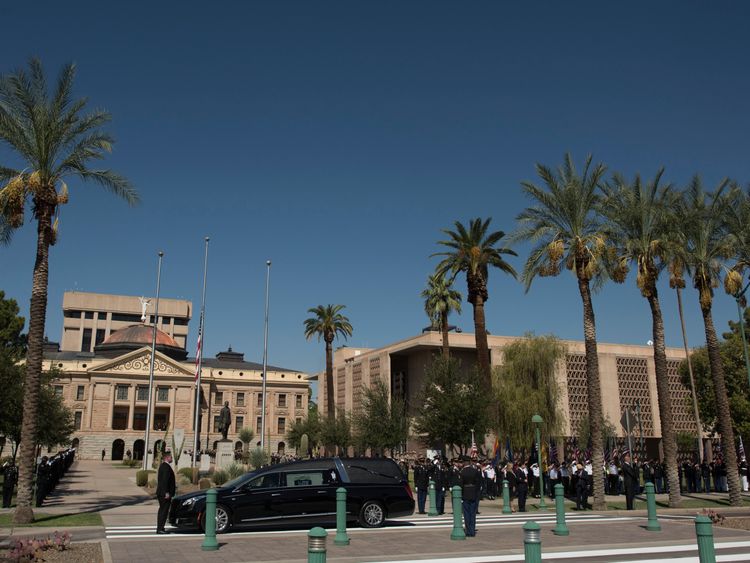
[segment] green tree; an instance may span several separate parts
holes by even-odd
[[[730,331],[723,334],[723,340],[719,342],[719,349],[728,396],[729,412],[733,430],[738,436],[750,437],[750,389],[747,383],[747,374],[742,343],[739,333],[739,324],[730,320]],[[712,433],[720,432],[715,391],[708,352],[706,347],[695,348],[691,355],[701,420]],[[679,370],[684,382],[687,386],[688,379],[687,362],[683,362]],[[750,320],[750,309],[745,308],[744,315],[746,322]]]
[[[562,165],[556,172],[541,164],[536,165],[537,173],[543,183],[542,188],[531,182],[522,182],[522,190],[535,203],[518,214],[519,226],[510,240],[529,241],[535,243],[524,266],[522,277],[527,292],[536,276],[558,276],[562,265],[575,274],[582,302],[589,415],[592,420],[592,461],[595,468],[603,465],[603,443],[599,426],[603,416],[594,309],[591,294],[591,283],[601,281],[605,272],[607,247],[601,216],[599,212],[600,198],[598,190],[606,169],[603,164],[592,165],[592,156],[587,157],[582,173],[578,174],[570,154],[566,154]],[[604,475],[598,471],[594,476],[594,509],[606,510],[604,494]]]
[[[465,273],[467,285],[467,300],[473,305],[476,344],[480,382],[486,392],[490,392],[492,384],[490,358],[487,337],[484,304],[489,299],[488,280],[490,267],[494,267],[516,278],[516,271],[502,256],[509,255],[517,256],[515,252],[506,246],[498,246],[506,234],[502,231],[489,232],[491,218],[484,220],[477,218],[470,221],[468,228],[458,221],[454,222],[455,230],[445,229],[441,232],[449,236],[448,240],[438,241],[439,245],[446,246],[449,250],[432,255],[444,257],[436,268],[436,275],[443,276],[450,272],[452,276],[451,281],[461,272]]]
[[[534,438],[534,426],[531,421],[533,414],[539,414],[545,422],[545,432],[550,436],[560,435],[564,418],[560,399],[559,386],[556,379],[556,372],[560,362],[565,359],[566,347],[559,339],[553,336],[535,336],[528,333],[525,338],[516,341],[504,347],[503,352],[504,359],[503,365],[495,370],[494,379],[494,395],[497,402],[504,406],[498,411],[497,424],[498,436],[510,437],[512,444],[530,444]]]
[[[318,340],[323,339],[325,343],[326,363],[326,388],[327,412],[329,420],[333,420],[335,416],[334,385],[333,376],[333,353],[332,344],[337,335],[347,338],[352,335],[353,329],[348,318],[341,313],[345,306],[329,304],[315,307],[308,310],[314,316],[304,320],[305,337],[309,340],[317,335]]]
[[[454,311],[461,314],[461,293],[452,288],[452,282],[446,279],[445,275],[434,273],[428,277],[427,286],[421,293],[424,303],[425,311],[431,323],[431,328],[436,328],[442,332],[442,356],[447,359],[450,355],[448,322],[449,314]]]
[[[248,427],[244,427],[240,430],[239,435],[240,440],[243,444],[243,452],[244,456],[248,456],[249,445],[255,437],[255,433],[252,428]]]
[[[353,445],[351,416],[342,409],[337,409],[336,417],[332,419],[327,417],[321,421],[320,435],[322,443],[331,445],[331,455],[335,454],[336,448],[338,448],[340,454],[345,455],[349,446]]]
[[[487,410],[491,400],[490,396],[479,383],[478,374],[474,371],[464,370],[457,359],[436,357],[426,371],[421,395],[423,402],[413,421],[413,428],[427,446],[439,448],[449,445],[465,454],[471,445],[471,430],[478,436],[482,436],[490,426]]]
[[[651,182],[644,182],[638,174],[631,183],[617,173],[604,187],[603,212],[608,221],[608,236],[614,243],[615,252],[612,277],[617,282],[623,282],[632,263],[637,270],[636,283],[642,295],[648,302],[651,312],[654,362],[662,440],[669,493],[669,505],[673,508],[679,507],[681,502],[676,435],[670,395],[665,344],[664,324],[657,287],[659,276],[669,261],[670,235],[674,226],[674,216],[670,211],[673,199],[670,185],[659,186],[664,170],[660,169]]]
[[[286,439],[291,447],[299,449],[302,445],[302,437],[307,434],[308,440],[308,447],[312,449],[319,445],[321,441],[321,427],[322,423],[320,418],[318,409],[316,404],[311,402],[309,406],[307,415],[298,422],[294,421],[291,425],[286,435]],[[307,450],[299,454],[305,456],[310,455]]]
[[[389,390],[381,380],[376,380],[371,387],[362,389],[361,407],[352,416],[354,431],[354,441],[359,448],[364,449],[370,448],[372,452],[384,455],[385,450],[389,450],[392,456],[395,449],[407,441],[409,434],[409,422],[404,401],[398,397],[391,400]]]
[[[720,347],[712,317],[713,291],[721,282],[721,274],[726,261],[736,256],[736,239],[728,230],[728,221],[730,198],[726,197],[727,180],[722,181],[713,193],[706,193],[699,177],[694,176],[677,209],[675,225],[680,244],[674,245],[678,263],[684,264],[691,273],[693,285],[697,291],[705,328],[707,353],[712,376],[714,396],[717,407],[717,424],[721,437],[723,460],[729,468],[737,468],[737,460],[727,387]],[[730,470],[727,474],[730,503],[734,506],[741,505],[741,487],[737,470]],[[673,268],[672,275],[678,279],[682,273],[679,268]]]
[[[589,443],[590,437],[592,439],[590,417],[583,417],[580,421],[576,429],[576,436],[580,445],[584,446]],[[607,443],[611,440],[617,438],[617,430],[615,426],[605,418],[602,418],[598,426],[601,428],[601,438],[603,443]]]
[[[99,109],[85,115],[86,99],[73,100],[72,93],[75,70],[74,64],[65,65],[52,92],[48,88],[40,60],[31,59],[28,71],[22,70],[0,77],[0,142],[12,150],[23,162],[22,170],[0,164],[0,242],[10,243],[12,230],[22,227],[26,205],[30,200],[37,231],[36,256],[33,271],[26,364],[27,368],[24,402],[24,418],[20,451],[18,494],[14,522],[20,524],[33,522],[32,497],[32,480],[35,468],[35,453],[33,439],[26,438],[36,435],[40,395],[49,269],[49,249],[57,240],[60,206],[68,202],[68,188],[64,180],[71,177],[96,183],[133,204],[137,203],[137,194],[125,178],[107,169],[90,168],[90,163],[103,158],[112,148],[114,140],[101,129],[110,119],[110,114]]]

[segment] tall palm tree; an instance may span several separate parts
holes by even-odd
[[[448,319],[450,313],[454,311],[460,314],[462,297],[459,291],[453,289],[452,284],[444,275],[433,273],[428,277],[427,286],[421,293],[421,297],[425,300],[424,307],[432,327],[437,328],[442,331],[442,354],[445,359],[449,359],[449,342]]]
[[[723,459],[726,464],[730,503],[736,506],[741,505],[741,493],[733,431],[725,378],[718,340],[712,317],[713,289],[719,285],[725,262],[736,256],[736,240],[728,228],[729,205],[730,201],[726,196],[729,180],[723,180],[712,193],[706,192],[699,177],[695,175],[685,193],[683,203],[677,210],[677,228],[682,240],[675,248],[677,264],[685,264],[692,277],[693,285],[699,295],[699,302],[704,322],[707,349],[715,396],[718,427],[721,437]],[[683,271],[678,267],[673,267],[672,276],[679,280]]]
[[[436,268],[436,274],[443,276],[451,271],[453,280],[459,272],[465,272],[467,284],[467,300],[473,305],[476,344],[478,363],[483,385],[488,392],[491,388],[491,371],[484,310],[484,304],[489,298],[487,285],[490,267],[494,267],[516,278],[516,273],[512,266],[504,260],[503,255],[517,255],[514,251],[505,246],[498,246],[506,234],[502,231],[489,232],[490,218],[484,220],[477,218],[469,221],[468,230],[461,222],[455,221],[455,230],[446,229],[442,230],[450,239],[437,242],[451,250],[432,255],[444,257]]]
[[[583,313],[589,417],[590,418],[593,467],[603,467],[603,442],[602,435],[603,413],[597,349],[595,316],[591,295],[591,282],[601,282],[607,260],[607,245],[599,209],[600,199],[598,189],[606,169],[602,163],[592,166],[592,156],[587,157],[582,173],[576,170],[570,154],[566,154],[563,163],[556,172],[538,163],[535,170],[543,183],[542,188],[531,182],[522,182],[522,189],[535,204],[521,212],[517,218],[519,225],[510,240],[531,241],[535,243],[525,264],[522,277],[527,291],[536,276],[557,276],[562,265],[575,274],[583,305]],[[604,475],[596,470],[594,477],[594,507],[601,510],[606,508],[604,496]]]
[[[70,63],[63,67],[53,91],[48,90],[42,65],[38,59],[31,59],[28,71],[22,70],[0,77],[0,142],[12,150],[23,162],[23,169],[0,166],[0,240],[9,244],[12,232],[22,226],[27,202],[30,202],[37,229],[36,259],[33,270],[25,385],[17,508],[14,517],[15,523],[27,523],[33,521],[32,500],[32,481],[35,465],[35,441],[47,299],[49,264],[49,248],[56,243],[60,207],[68,201],[68,188],[64,179],[75,178],[96,183],[133,205],[138,201],[137,193],[125,178],[107,169],[90,168],[90,162],[102,159],[111,151],[114,139],[100,128],[111,120],[110,113],[100,110],[84,113],[87,102],[85,98],[74,100],[72,90],[76,67]]]
[[[658,277],[668,262],[669,238],[673,224],[670,213],[671,189],[670,185],[659,187],[664,169],[660,169],[651,182],[643,182],[638,174],[631,183],[617,173],[604,187],[603,213],[608,220],[607,232],[615,247],[615,252],[612,277],[616,282],[624,282],[631,263],[637,268],[637,284],[643,297],[647,299],[652,315],[653,350],[662,439],[669,490],[669,507],[679,507],[681,500],[679,476],[677,462],[677,444],[669,388],[663,318],[657,288]]]
[[[305,336],[308,340],[315,336],[325,341],[326,363],[326,385],[327,413],[329,421],[335,420],[334,386],[333,377],[333,355],[332,344],[337,335],[341,335],[345,339],[353,334],[353,329],[348,318],[340,313],[346,306],[329,304],[315,307],[308,310],[314,316],[304,320]]]

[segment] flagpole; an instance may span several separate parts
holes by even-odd
[[[199,441],[200,401],[201,390],[202,352],[204,344],[205,316],[206,285],[207,279],[207,263],[208,257],[209,237],[205,237],[204,265],[202,294],[200,314],[196,363],[197,363],[196,372],[195,412],[194,425],[194,440],[192,462],[192,467],[195,468],[198,453]]]
[[[265,308],[264,339],[262,386],[262,402],[261,425],[261,450],[265,450],[266,416],[266,394],[267,372],[268,327],[269,309],[269,292],[270,278],[271,260],[267,260],[267,276],[266,285]],[[269,443],[270,441],[270,430],[269,432]]]
[[[143,463],[143,468],[148,470],[149,436],[150,432],[153,389],[154,371],[155,357],[159,302],[160,290],[160,279],[163,256],[163,251],[159,251],[158,256],[158,261],[157,282],[155,307],[153,321],[152,337],[151,356],[151,360],[149,363],[149,386],[146,423],[145,438],[145,453]],[[156,453],[154,448],[154,457]]]

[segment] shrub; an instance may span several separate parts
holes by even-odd
[[[136,485],[140,487],[146,486],[148,482],[149,475],[153,471],[145,470],[139,470],[136,474]]]
[[[250,452],[250,462],[254,469],[258,469],[264,465],[268,463],[268,456],[265,451],[258,447]]]
[[[148,487],[150,488],[154,488],[154,490],[157,486],[157,482],[156,478],[150,478],[148,481]]]
[[[71,535],[67,532],[61,534],[55,531],[53,535],[43,539],[32,538],[24,540],[16,540],[12,548],[8,554],[11,561],[21,561],[25,560],[36,561],[44,561],[44,552],[48,550],[64,551],[70,547]]]
[[[712,509],[705,508],[702,510],[702,514],[709,517],[714,525],[723,525],[725,520],[725,516]]]
[[[237,463],[233,463],[227,467],[226,470],[229,480],[231,480],[245,474],[245,469],[244,465]]]
[[[205,490],[211,488],[211,480],[207,478],[201,478],[199,481],[199,487],[201,490]]]
[[[124,466],[131,467],[136,467],[140,466],[142,462],[137,460],[131,459],[130,460],[126,459],[122,461],[122,465]]]
[[[183,476],[187,478],[190,482],[192,479],[193,472],[192,468],[186,467],[184,467],[178,470],[178,474]]]
[[[218,486],[220,486],[227,482],[229,478],[227,471],[220,469],[215,471],[214,471],[212,479],[214,483]]]

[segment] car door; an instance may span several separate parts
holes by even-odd
[[[229,496],[230,507],[234,513],[234,521],[236,525],[245,525],[269,523],[282,517],[281,509],[282,505],[283,485],[280,472],[269,472],[252,479]]]
[[[330,469],[319,469],[286,471],[284,477],[286,486],[282,495],[282,512],[286,518],[302,521],[316,521],[331,520],[335,517],[336,505],[336,489],[340,483],[337,472],[332,468]]]

